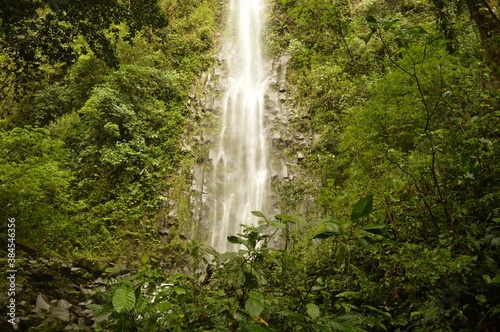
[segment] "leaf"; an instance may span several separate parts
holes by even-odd
[[[142,256],[141,261],[144,265],[145,264],[148,262],[149,258],[149,257],[148,253],[144,253]]]
[[[110,268],[106,268],[104,272],[112,274],[114,273],[118,273],[119,272],[116,268],[112,267],[108,267]]]
[[[296,223],[305,224],[307,223],[305,219],[299,216],[289,215],[277,215],[274,217],[278,220],[291,223]]]
[[[413,29],[411,29],[407,31],[407,34],[411,36],[421,36],[428,35],[428,32],[421,26],[417,26]]]
[[[265,308],[264,304],[261,300],[251,297],[246,301],[245,306],[245,308],[250,315],[254,317],[258,317],[264,309]]]
[[[392,319],[392,317],[390,313],[382,310],[378,308],[372,306],[366,305],[365,306],[365,307],[371,310],[381,314],[382,315],[386,318],[388,319]]]
[[[320,315],[320,309],[316,304],[312,303],[308,303],[306,306],[307,314],[313,319],[317,319]]]
[[[228,236],[227,239],[230,243],[237,244],[242,244],[243,242],[239,237],[235,236]]]
[[[319,221],[319,223],[326,223],[333,224],[340,227],[343,223],[340,221],[332,217],[327,217]]]
[[[370,15],[366,17],[366,22],[370,24],[376,24],[378,23],[376,18],[374,18],[374,17]]]
[[[323,233],[319,233],[314,236],[313,239],[324,239],[332,237],[332,236],[336,234],[333,232],[321,232]]]
[[[256,216],[257,217],[263,218],[263,219],[267,220],[267,219],[263,213],[259,211],[251,211],[252,215]]]
[[[381,20],[380,25],[384,28],[382,29],[387,30],[391,28],[395,23],[399,21],[399,19],[395,19],[390,21],[388,20]]]
[[[373,201],[373,194],[371,194],[366,197],[358,201],[354,206],[351,215],[351,222],[356,222],[363,218],[367,217],[371,212],[372,211]]]
[[[173,288],[175,292],[179,295],[185,294],[187,293],[185,289],[181,287],[176,286],[176,287]]]
[[[249,289],[253,289],[257,287],[258,286],[258,282],[256,276],[253,274],[249,272],[244,272],[245,284]]]
[[[365,44],[369,44],[368,43],[374,34],[376,30],[373,30],[365,36],[361,35],[357,36],[365,42]]]
[[[336,297],[340,298],[344,297],[345,298],[357,298],[359,294],[359,292],[347,291],[346,292],[342,292],[336,295]]]
[[[277,314],[290,318],[296,322],[300,324],[305,324],[306,322],[304,318],[305,318],[304,316],[298,313],[287,311],[281,311]]]
[[[130,286],[124,285],[116,290],[112,298],[112,302],[113,306],[117,312],[125,311],[129,311],[134,308],[136,300],[134,289]]]
[[[384,225],[368,225],[364,227],[363,226],[363,230],[372,234],[383,236],[385,234],[386,226]]]
[[[260,325],[255,322],[251,322],[251,321],[244,324],[242,329],[238,330],[244,332],[260,332],[275,331]],[[264,321],[263,320],[259,318],[255,318],[253,319],[257,321],[260,320]]]
[[[163,302],[158,304],[158,309],[160,313],[164,313],[171,309],[173,305],[172,303],[167,302]]]
[[[500,283],[500,276],[496,276],[492,279],[487,275],[483,275],[483,278],[487,283],[488,284]]]
[[[395,179],[393,181],[393,187],[394,187],[396,191],[401,191],[403,188],[403,182],[401,180]]]
[[[282,223],[275,221],[271,221],[271,226],[273,226],[273,227],[282,229],[286,228],[286,225]]]
[[[327,319],[326,324],[330,327],[335,331],[347,332],[351,332],[360,331],[354,327],[354,326],[336,321],[334,320],[328,320]]]
[[[443,259],[447,259],[451,258],[451,251],[449,249],[445,248],[440,248],[438,252],[439,257]]]

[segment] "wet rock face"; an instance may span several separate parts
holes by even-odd
[[[56,258],[50,259],[27,257],[23,257],[23,253],[19,251],[18,264],[18,279],[16,283],[16,316],[14,326],[6,320],[6,304],[9,298],[4,288],[0,294],[1,314],[0,323],[0,331],[8,331],[13,330],[24,331],[32,328],[37,331],[72,331],[93,330],[96,326],[96,322],[106,321],[107,316],[98,316],[91,308],[93,304],[102,304],[106,302],[102,295],[109,287],[109,283],[101,277],[102,272],[108,264],[104,262],[69,262]],[[124,277],[131,271],[124,267],[116,266],[116,272],[114,277]],[[85,265],[94,269],[91,271],[76,264]]]
[[[227,82],[226,56],[222,52],[218,54],[213,68],[200,76],[189,95],[190,99],[191,115],[188,120],[181,144],[192,159],[192,163],[183,167],[169,184],[169,190],[164,194],[165,198],[158,219],[158,226],[166,242],[170,241],[173,233],[178,232],[186,239],[204,241],[211,230],[206,221],[214,217],[210,207],[212,199],[207,191],[214,181],[211,177],[213,161],[217,159],[217,149],[215,145],[218,135],[223,104],[223,97]],[[270,216],[282,213],[306,216],[315,210],[314,189],[312,175],[307,172],[306,167],[308,156],[307,150],[311,147],[314,138],[307,114],[308,110],[300,104],[295,87],[288,82],[290,56],[284,55],[267,62],[266,66],[268,74],[267,79],[268,88],[265,97],[265,126],[270,164],[271,188],[271,195],[269,199],[271,207]]]
[[[272,213],[289,213],[305,215],[313,209],[314,201],[311,196],[307,194],[309,188],[302,188],[312,181],[304,166],[307,159],[307,149],[311,146],[313,139],[313,134],[307,115],[307,110],[300,105],[294,86],[289,85],[288,81],[290,56],[284,55],[279,58],[269,60],[266,66],[268,72],[267,81],[268,88],[265,97],[265,125],[270,163],[270,172],[272,183]],[[210,211],[210,199],[207,189],[213,181],[210,177],[213,160],[217,159],[214,143],[217,139],[218,125],[219,118],[222,111],[222,99],[226,84],[224,62],[224,55],[220,55],[212,72],[203,74],[191,95],[194,135],[186,138],[192,147],[192,152],[196,161],[192,172],[191,200],[192,214],[194,223],[198,223],[197,230],[206,231],[203,227],[203,220],[213,215]],[[299,189],[296,194],[306,192],[304,199],[294,206],[290,206],[290,199],[286,203],[282,198],[282,186],[288,186],[287,182],[295,182]]]

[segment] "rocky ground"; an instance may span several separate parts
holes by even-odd
[[[93,330],[98,323],[107,319],[106,315],[99,316],[95,309],[95,305],[107,303],[108,299],[106,292],[110,285],[110,280],[114,279],[126,278],[130,271],[123,266],[117,265],[112,265],[108,262],[85,258],[70,262],[57,258],[47,258],[37,257],[36,253],[25,250],[18,250],[16,260],[17,266],[15,296],[9,296],[9,284],[6,280],[0,296],[0,331],[70,331]],[[7,307],[11,298],[15,298],[15,324],[11,325]],[[112,275],[104,271],[109,267],[113,267],[116,271]]]

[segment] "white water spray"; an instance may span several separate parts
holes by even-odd
[[[241,224],[250,225],[256,222],[256,218],[250,212],[255,210],[264,211],[269,191],[269,179],[264,124],[264,96],[267,86],[260,44],[263,0],[231,0],[229,11],[230,36],[226,37],[228,60],[229,83],[223,101],[222,126],[216,155],[213,161],[215,197],[211,246],[220,252],[224,252],[238,249],[227,241],[227,237],[241,232]]]

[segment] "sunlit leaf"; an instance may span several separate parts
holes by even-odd
[[[273,226],[273,227],[282,229],[286,228],[286,225],[285,224],[274,221],[271,221],[271,226]]]
[[[175,292],[179,295],[186,294],[186,290],[184,288],[180,287],[177,287],[177,286],[173,288]]]
[[[395,179],[393,181],[393,186],[396,191],[401,191],[403,188],[403,182],[401,180]]]
[[[308,315],[313,319],[315,319],[319,317],[320,315],[320,309],[316,304],[312,303],[308,303],[306,306],[306,310]]]
[[[125,311],[129,311],[134,307],[136,300],[134,289],[130,286],[126,285],[122,285],[121,287],[116,290],[112,298],[112,302],[113,306],[117,312]]]
[[[267,220],[267,219],[263,213],[259,211],[251,211],[252,215],[254,215],[254,216],[262,218]]]

